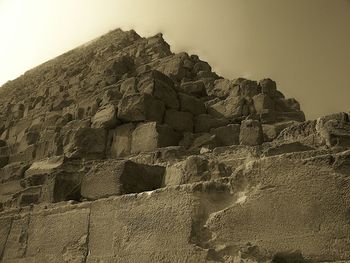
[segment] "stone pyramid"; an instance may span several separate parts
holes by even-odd
[[[141,37],[135,32],[118,29],[30,70],[18,78],[0,87],[0,262],[223,262],[227,263],[284,262],[350,262],[350,122],[348,113],[339,113],[307,121],[296,100],[286,98],[277,88],[276,82],[268,78],[258,81],[239,78],[231,81],[216,74],[208,63],[196,56],[185,53],[174,54],[161,34],[148,38]]]

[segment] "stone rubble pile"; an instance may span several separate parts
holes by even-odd
[[[286,99],[272,79],[256,81],[240,78],[231,81],[218,76],[207,62],[186,53],[174,54],[160,34],[150,38],[142,38],[133,31],[124,32],[118,29],[43,64],[31,70],[0,88],[0,213],[0,262],[141,262],[180,262],[271,262],[294,262],[350,260],[349,204],[346,198],[350,196],[350,122],[348,113],[338,113],[307,122],[296,99]],[[49,237],[39,230],[40,223],[45,225],[52,224]],[[68,222],[79,227],[74,231],[67,226],[60,232],[59,226]],[[125,213],[126,218],[119,215],[114,219],[109,211],[115,211]],[[109,227],[116,230],[112,236],[106,233]],[[106,240],[118,242],[111,247]],[[179,233],[172,233],[172,228],[179,228]],[[149,243],[143,243],[142,238],[149,238]]]

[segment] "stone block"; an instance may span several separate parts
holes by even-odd
[[[167,124],[172,127],[175,131],[182,132],[193,132],[193,116],[191,113],[187,112],[178,111],[170,109],[166,111],[164,119],[164,123]]]
[[[156,98],[164,102],[165,106],[172,109],[179,109],[179,102],[174,88],[174,84],[172,80],[165,75],[158,71],[154,70],[149,72],[148,72],[141,76],[138,84],[138,88],[139,92],[143,93],[147,93],[152,95]]]
[[[212,128],[216,128],[227,125],[229,122],[228,120],[221,118],[216,118],[211,115],[207,114],[201,114],[199,115],[194,117],[194,132],[196,133],[209,132]]]
[[[344,113],[341,113],[336,115],[334,114],[329,116],[325,116],[317,119],[316,128],[322,139],[325,144],[329,147],[333,147],[337,146],[344,147],[350,147],[350,119],[348,114]]]
[[[220,101],[208,107],[208,113],[218,118],[226,118],[233,119],[240,118],[243,114],[243,107],[245,103],[245,99],[243,97],[237,96],[230,96],[224,100],[220,100]]]
[[[196,97],[204,97],[208,94],[206,94],[206,90],[204,82],[200,80],[196,81],[193,81],[181,83],[180,90],[183,92]]]
[[[64,147],[64,153],[66,157],[73,158],[88,158],[86,159],[95,158],[101,158],[105,156],[106,136],[106,132],[104,129],[84,128],[80,128],[73,131],[70,137],[69,135],[69,140]]]
[[[125,122],[145,121],[146,120],[153,121],[162,122],[165,109],[164,103],[156,98],[149,94],[144,94],[138,93],[136,94],[128,95],[122,98],[119,104],[118,109],[118,119],[119,119]]]
[[[240,125],[238,124],[231,124],[229,125],[217,128],[211,129],[210,133],[215,135],[218,142],[219,143],[224,146],[238,145],[239,143]]]
[[[259,145],[263,143],[263,134],[262,127],[260,122],[255,120],[246,120],[241,123],[240,133],[239,138],[240,144],[245,145],[254,146]]]
[[[68,206],[66,209],[62,208],[58,210],[50,210],[37,213],[31,216],[30,222],[26,232],[28,236],[26,240],[27,244],[26,249],[26,262],[50,262],[54,263],[67,262],[84,262],[88,253],[88,234],[90,209],[84,206],[73,209]]]
[[[31,187],[42,186],[39,199],[40,202],[56,202],[72,200],[80,200],[80,187],[82,176],[81,166],[79,161],[73,161],[67,160],[62,156],[58,156],[39,161],[33,163],[25,173],[25,183],[27,187]]]
[[[115,129],[114,129],[112,133],[112,141],[110,153],[112,158],[124,157],[130,155],[131,151],[132,133],[133,132],[135,128],[135,124],[131,123],[127,123],[129,124],[124,124],[119,126]]]
[[[263,112],[265,110],[274,110],[274,103],[273,101],[268,95],[264,94],[260,93],[262,94],[255,95],[253,98],[254,105],[255,111],[259,114]]]
[[[117,111],[114,105],[108,104],[98,110],[91,120],[92,124],[91,125],[92,128],[97,128],[112,129],[118,124],[117,115]]]
[[[0,183],[2,183],[13,180],[18,180],[23,178],[24,177],[24,173],[25,171],[28,167],[26,164],[18,162],[13,162],[15,163],[11,163],[5,166],[0,169]]]
[[[34,161],[36,156],[36,145],[31,145],[24,149],[23,151],[12,154],[9,157],[9,163],[16,162],[30,163]]]
[[[155,149],[170,146],[174,146],[178,145],[178,143],[181,137],[178,133],[173,130],[170,126],[166,125],[160,125],[155,122],[151,122],[138,125],[132,134],[131,153],[135,153],[146,152],[151,151]]]
[[[1,168],[7,165],[9,161],[9,157],[7,156],[0,156],[0,168]]]
[[[83,179],[81,189],[82,196],[89,199],[97,199],[115,195],[120,195],[154,190],[161,187],[163,179],[165,168],[158,166],[151,166],[137,163],[130,161],[106,161],[93,166]]]
[[[204,114],[206,113],[206,109],[205,105],[202,101],[197,98],[193,96],[188,95],[183,93],[179,93],[180,109],[181,111],[193,113],[191,114],[195,115]]]

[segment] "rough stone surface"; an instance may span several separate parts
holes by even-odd
[[[106,262],[216,262],[230,263],[333,262],[350,262],[350,126],[349,113],[338,113],[307,121],[297,100],[285,97],[279,90],[276,82],[268,78],[257,81],[241,78],[230,80],[217,75],[208,63],[196,56],[185,53],[173,54],[161,34],[146,38],[140,37],[136,32],[117,29],[39,66],[0,87],[0,263],[57,262],[89,263]]]
[[[83,179],[81,189],[82,197],[94,200],[114,195],[120,195],[154,190],[161,187],[164,173],[164,167],[156,166],[151,166],[142,164],[138,164],[131,161],[106,161],[93,166]]]
[[[179,134],[173,130],[170,126],[166,125],[160,125],[155,122],[149,122],[151,123],[146,123],[138,125],[132,134],[131,151],[133,153],[137,153],[151,151],[157,148],[165,147],[170,146],[177,145],[180,139]]]
[[[240,129],[240,133],[239,138],[240,144],[253,146],[261,144],[263,141],[263,133],[262,126],[260,122],[255,120],[246,120],[242,122]]]

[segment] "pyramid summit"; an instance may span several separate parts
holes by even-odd
[[[3,85],[0,92],[0,262],[327,262],[338,262],[350,260],[350,241],[349,209],[350,185],[347,178],[350,174],[350,122],[348,113],[338,113],[307,121],[297,100],[285,97],[278,89],[276,82],[268,78],[257,81],[243,78],[225,79],[214,72],[209,64],[198,57],[184,52],[175,54],[160,34],[147,38],[140,37],[136,32],[117,29],[30,70],[18,78]]]

